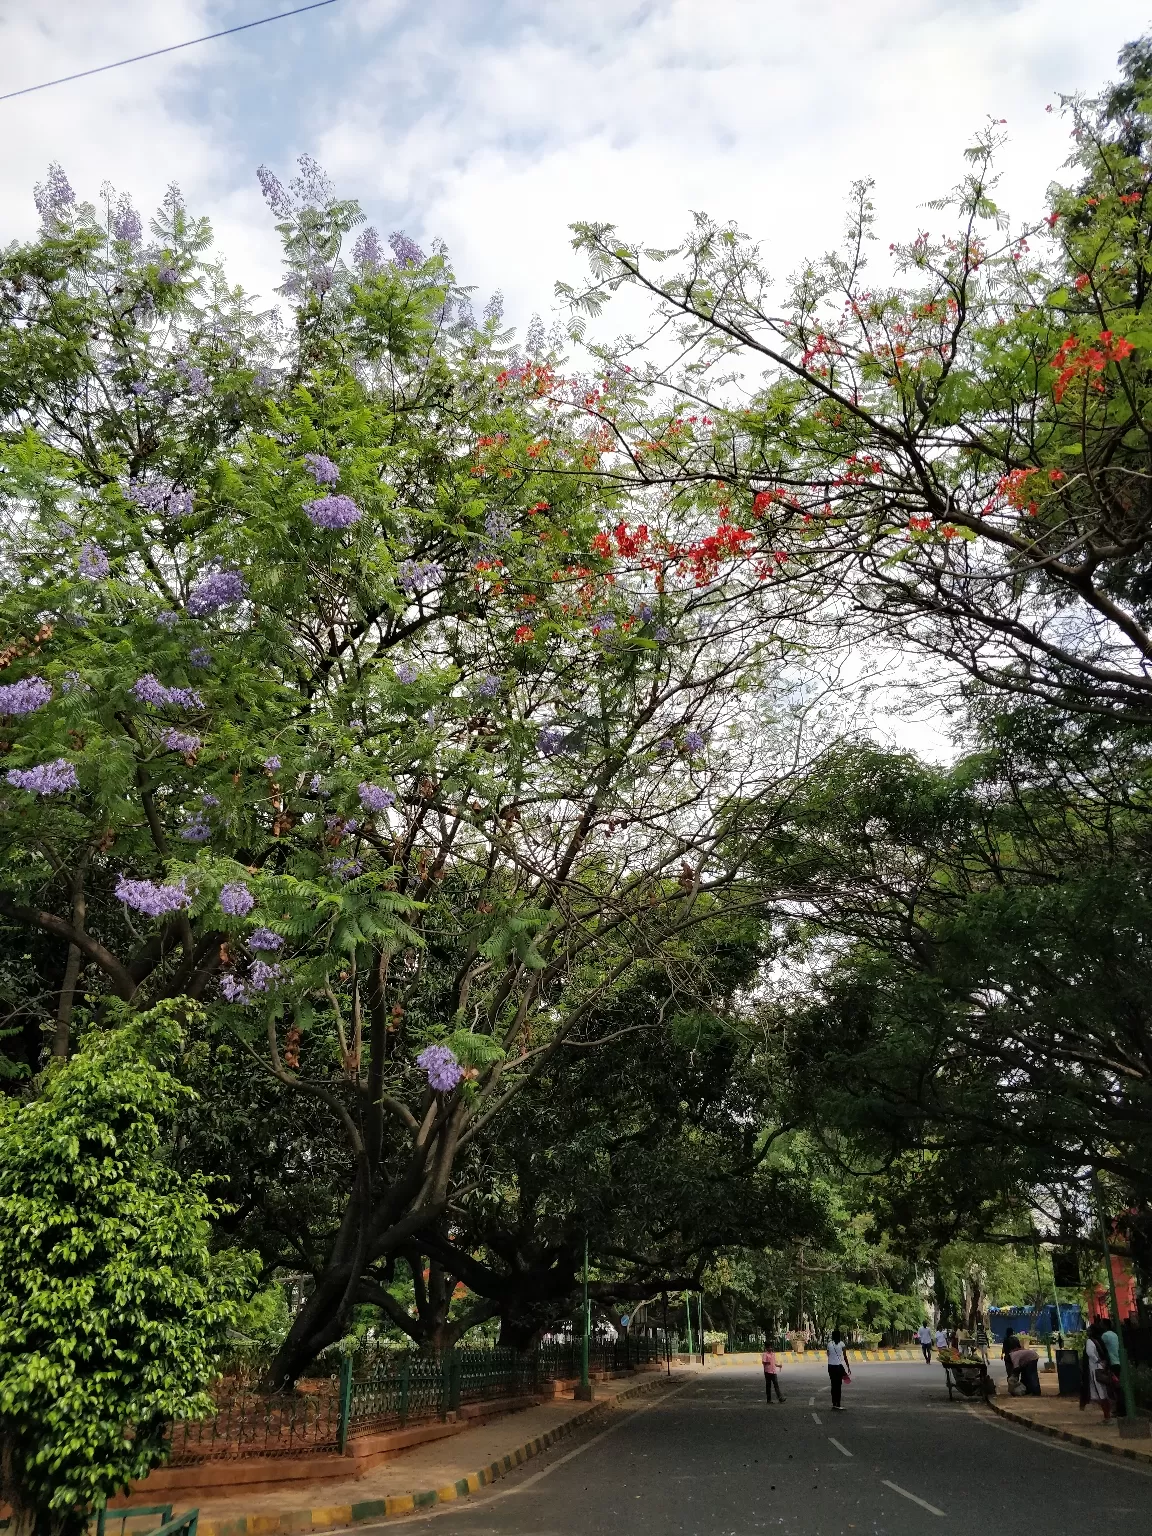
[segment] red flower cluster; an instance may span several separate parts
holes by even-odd
[[[530,643],[534,638],[534,629],[529,625],[525,624],[517,627],[514,634],[514,642],[518,644]]]
[[[1019,468],[1000,478],[997,487],[997,495],[1006,499],[1010,505],[1031,515],[1035,515],[1038,510],[1037,490],[1046,480],[1052,487],[1066,478],[1065,472],[1058,469]]]
[[[1091,374],[1102,375],[1108,362],[1117,362],[1129,356],[1134,350],[1133,344],[1124,338],[1115,338],[1110,329],[1099,332],[1097,347],[1073,335],[1066,339],[1052,360],[1051,366],[1059,372],[1054,388],[1054,399],[1059,404],[1068,387],[1076,378]],[[1098,391],[1103,391],[1103,381],[1098,377],[1091,382]]]
[[[714,533],[678,552],[682,569],[691,570],[697,586],[704,586],[715,577],[721,560],[725,557],[745,554],[745,546],[756,537],[751,531],[723,522]]]

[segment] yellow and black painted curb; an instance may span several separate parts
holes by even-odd
[[[1035,1431],[1080,1446],[1147,1465],[1152,1466],[1152,1447],[1145,1449],[1099,1440],[1035,1420],[1027,1415],[1010,1409],[999,1404],[993,1399],[988,1399],[987,1404],[998,1416]]]
[[[618,1404],[668,1383],[662,1374],[590,1407],[543,1435],[515,1448],[498,1460],[444,1487],[359,1501],[351,1504],[285,1511],[276,1515],[248,1515],[219,1520],[201,1519],[198,1525],[199,1536],[292,1536],[297,1533],[331,1530],[403,1515],[468,1496],[489,1485],[580,1428],[584,1428]]]

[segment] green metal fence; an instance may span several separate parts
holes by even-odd
[[[367,1350],[341,1360],[339,1377],[309,1384],[312,1390],[266,1396],[244,1388],[218,1388],[215,1414],[203,1420],[173,1424],[171,1460],[175,1464],[328,1451],[344,1451],[350,1438],[443,1418],[463,1405],[533,1394],[546,1382],[580,1377],[582,1340],[550,1342],[527,1354],[504,1348],[462,1349],[434,1352]],[[664,1340],[642,1335],[589,1341],[589,1369],[594,1372],[617,1371],[664,1360]]]

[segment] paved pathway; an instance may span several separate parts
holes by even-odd
[[[787,1536],[920,1536],[926,1532],[1019,1536],[1024,1528],[1050,1536],[1083,1536],[1091,1530],[1122,1530],[1126,1536],[1152,1536],[1152,1470],[1012,1427],[985,1410],[947,1401],[939,1365],[913,1371],[906,1365],[867,1364],[845,1390],[846,1413],[831,1412],[826,1373],[814,1365],[795,1366],[784,1373],[785,1404],[765,1405],[758,1372],[720,1368],[695,1375],[580,1440],[563,1443],[473,1498],[431,1514],[357,1528],[357,1534],[405,1527],[406,1536],[604,1536],[747,1536],[769,1530]]]

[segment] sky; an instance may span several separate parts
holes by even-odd
[[[673,245],[695,209],[736,222],[760,239],[773,272],[781,278],[837,240],[850,182],[874,176],[881,241],[902,238],[940,218],[923,206],[960,179],[963,149],[989,117],[1006,120],[1001,201],[1022,218],[1037,212],[1069,149],[1059,95],[1094,91],[1113,71],[1118,47],[1152,25],[1151,0],[1074,0],[565,0],[338,0],[322,10],[0,104],[0,240],[30,236],[37,225],[31,190],[50,161],[60,161],[79,195],[93,200],[105,179],[150,211],[170,180],[180,183],[191,210],[211,216],[232,279],[267,297],[278,280],[277,241],[254,174],[263,161],[285,178],[302,152],[314,155],[384,234],[401,227],[425,246],[437,235],[447,242],[459,280],[476,286],[479,305],[500,288],[511,323],[551,313],[555,280],[580,278],[567,227],[575,219],[604,220],[645,244]],[[290,8],[287,0],[29,0],[0,14],[0,93]]]
[[[400,228],[427,248],[434,236],[446,240],[459,282],[474,285],[478,309],[500,289],[508,321],[522,329],[535,312],[551,320],[556,280],[580,281],[568,225],[578,219],[613,222],[630,241],[672,247],[697,209],[736,223],[759,239],[772,273],[781,279],[837,241],[852,181],[874,177],[880,249],[944,219],[924,206],[961,179],[964,148],[989,119],[1004,120],[999,201],[1022,221],[1038,214],[1070,148],[1060,95],[1095,92],[1113,74],[1118,48],[1152,26],[1152,0],[949,0],[338,0],[321,10],[0,104],[0,242],[35,234],[34,183],[58,160],[79,196],[93,201],[106,180],[148,213],[175,180],[192,211],[210,215],[232,280],[269,300],[280,277],[277,238],[255,177],[261,162],[287,180],[299,155],[312,154],[385,235]],[[0,13],[0,93],[292,8],[299,0],[10,0]],[[890,738],[940,758],[951,753],[947,726],[935,717],[902,720],[894,701],[883,728]],[[602,336],[636,322],[632,312],[597,322]]]

